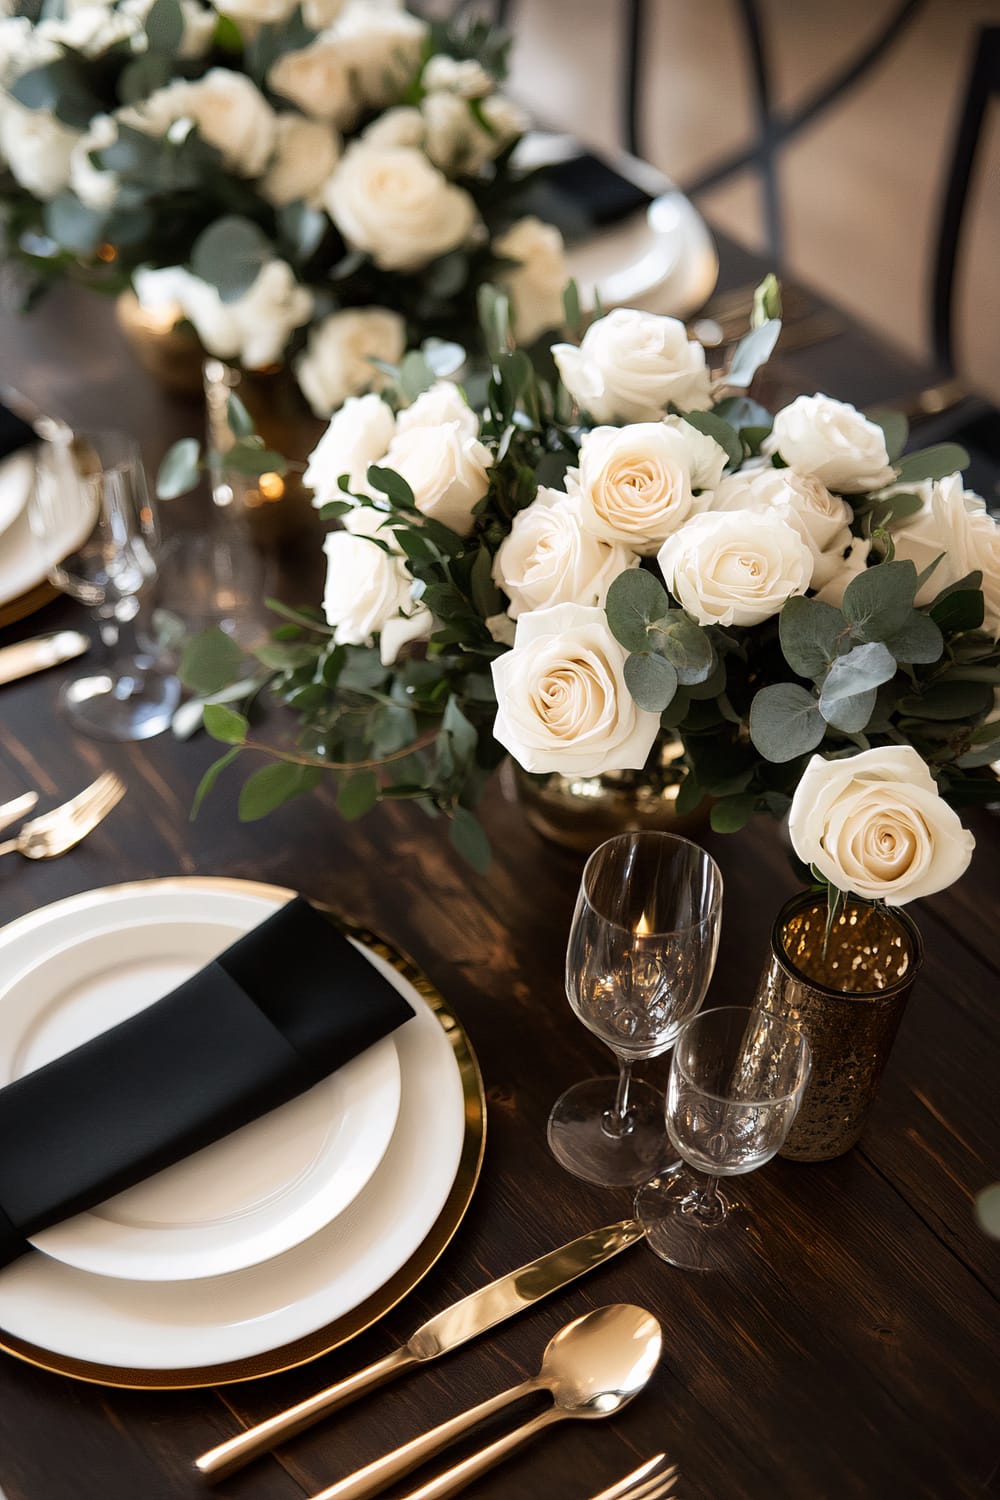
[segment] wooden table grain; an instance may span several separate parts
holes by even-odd
[[[916,908],[927,957],[860,1147],[829,1165],[771,1162],[753,1181],[766,1239],[730,1273],[699,1277],[667,1267],[639,1245],[557,1297],[452,1356],[326,1421],[218,1488],[234,1500],[300,1500],[397,1442],[530,1373],[554,1329],[586,1309],[619,1300],[641,1303],[663,1320],[664,1358],[648,1390],[615,1420],[562,1427],[474,1487],[481,1499],[581,1500],[660,1448],[682,1465],[684,1500],[973,1500],[998,1483],[998,1242],[987,1239],[974,1221],[973,1196],[1000,1174],[996,1135],[1000,1065],[997,823],[984,812],[971,819],[979,845],[962,884]],[[251,826],[236,821],[234,784],[222,782],[195,823],[188,816],[194,786],[217,750],[203,735],[181,745],[168,734],[137,746],[106,745],[74,735],[54,712],[60,669],[0,689],[0,801],[32,785],[45,797],[65,797],[109,765],[128,781],[128,798],[78,850],[44,865],[9,857],[0,866],[0,922],[86,889],[154,876],[216,873],[295,886],[371,926],[411,953],[453,1005],[477,1050],[487,1085],[489,1124],[485,1169],[467,1217],[439,1265],[391,1315],[346,1347],[286,1375],[216,1390],[148,1394],[82,1385],[0,1355],[0,1486],[9,1500],[191,1500],[207,1493],[191,1459],[229,1434],[386,1353],[427,1315],[502,1272],[631,1208],[627,1191],[594,1189],[565,1176],[546,1151],[545,1122],[554,1097],[576,1079],[610,1071],[608,1055],[571,1015],[562,990],[562,957],[582,861],[535,836],[497,779],[483,808],[496,859],[484,877],[458,863],[442,828],[402,805],[346,825],[325,789]],[[134,366],[107,309],[62,292],[29,321],[3,316],[4,374],[43,405],[77,423],[111,421],[140,433],[149,463],[199,420],[196,408],[162,396]],[[772,916],[795,887],[780,827],[760,817],[739,836],[703,835],[726,878],[724,934],[709,1004],[747,999],[763,963]],[[916,390],[926,375],[854,326],[836,340],[778,363],[773,396],[821,388],[862,404]],[[80,619],[82,610],[64,599],[2,633],[0,644]],[[723,246],[723,277],[735,285],[758,267]],[[285,597],[304,599],[309,567],[285,571]],[[644,1070],[662,1082],[662,1060]]]

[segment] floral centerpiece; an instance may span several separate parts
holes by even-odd
[[[249,369],[290,367],[316,416],[327,418],[348,397],[385,382],[376,360],[396,365],[409,341],[441,327],[470,338],[476,326],[475,287],[486,278],[508,283],[520,337],[527,343],[559,322],[565,273],[560,236],[534,217],[518,218],[511,154],[526,125],[522,113],[496,87],[504,74],[505,39],[490,26],[430,23],[407,11],[400,0],[163,0],[65,0],[65,5],[31,5],[0,19],[0,217],[5,261],[17,267],[27,296],[66,274],[112,292],[131,287],[153,315],[192,323],[205,352]]]
[[[907,424],[898,414],[864,413],[822,394],[801,396],[773,416],[745,393],[781,331],[773,282],[760,288],[753,327],[724,369],[712,374],[703,348],[673,319],[620,308],[533,360],[512,341],[505,295],[487,287],[481,300],[491,360],[488,380],[471,401],[413,350],[385,392],[347,400],[312,454],[306,478],[334,529],[326,536],[327,580],[323,610],[279,608],[286,621],[257,653],[259,683],[298,714],[299,738],[243,785],[240,816],[255,817],[334,774],[344,815],[357,816],[383,800],[412,799],[427,813],[448,815],[456,847],[481,866],[489,852],[473,810],[485,780],[507,753],[529,773],[593,775],[651,764],[663,733],[681,735],[688,773],[679,798],[690,807],[709,795],[714,828],[736,831],[756,812],[788,813],[796,850],[829,887],[897,904],[942,888],[966,868],[973,842],[953,808],[995,798],[1000,729],[992,714],[1000,667],[1000,533],[981,499],[962,487],[963,450],[949,444],[903,457]],[[212,634],[191,643],[185,669],[192,684],[209,694],[246,670],[236,646]],[[209,774],[261,745],[245,713],[218,703],[205,710],[208,730],[231,747]],[[567,296],[568,326],[579,321],[571,286]]]

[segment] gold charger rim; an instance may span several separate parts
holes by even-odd
[[[240,1360],[178,1369],[151,1369],[99,1364],[60,1354],[0,1330],[0,1350],[25,1363],[87,1383],[127,1389],[172,1390],[204,1388],[256,1380],[301,1366],[337,1349],[372,1326],[402,1301],[425,1277],[444,1253],[464,1219],[481,1171],[486,1135],[486,1097],[478,1060],[465,1031],[447,1002],[411,957],[373,931],[335,911],[325,902],[314,903],[348,934],[391,964],[414,988],[435,1014],[450,1044],[460,1075],[465,1113],[465,1127],[458,1168],[450,1192],[432,1228],[406,1262],[379,1289],[350,1312],[295,1341]],[[297,893],[291,888],[233,877],[171,876],[105,886],[92,893],[96,901],[113,893],[157,884],[178,883],[290,898]],[[13,921],[31,923],[32,914]]]
[[[46,580],[0,606],[0,629],[13,624],[33,614],[58,597],[60,591]]]

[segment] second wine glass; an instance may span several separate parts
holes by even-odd
[[[608,840],[590,856],[583,874],[567,950],[565,988],[574,1013],[617,1055],[619,1078],[589,1080],[571,1087],[556,1103],[548,1121],[548,1141],[555,1158],[574,1175],[602,1185],[634,1185],[646,1180],[668,1161],[661,1093],[632,1077],[633,1064],[669,1050],[681,1027],[701,1006],[715,965],[721,921],[722,877],[713,859],[695,843],[669,834],[637,831]]]

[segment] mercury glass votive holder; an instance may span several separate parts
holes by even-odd
[[[847,900],[827,933],[827,902],[823,895],[807,890],[790,899],[779,912],[772,928],[770,958],[759,983],[756,1002],[760,1007],[796,1024],[807,1039],[812,1053],[812,1073],[798,1114],[780,1155],[800,1161],[820,1161],[839,1156],[852,1147],[861,1134],[923,956],[921,937],[912,919],[901,910]]]

